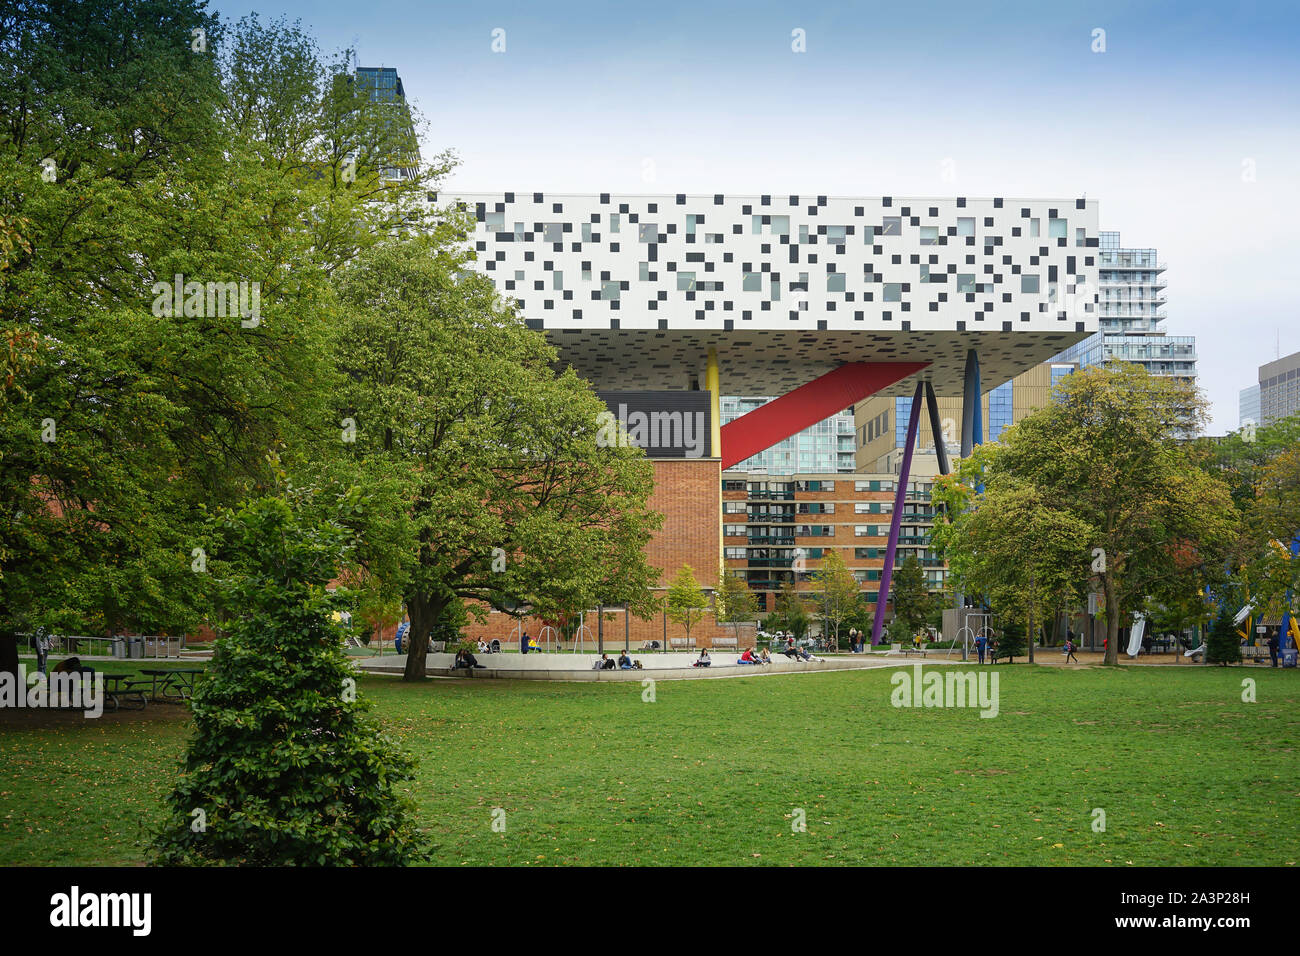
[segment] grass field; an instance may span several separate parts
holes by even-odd
[[[1001,668],[1001,714],[984,720],[976,710],[893,708],[889,670],[657,683],[655,702],[643,702],[641,684],[468,680],[406,685],[390,677],[364,677],[360,692],[375,702],[375,716],[419,759],[420,773],[413,792],[428,839],[440,864],[766,864],[1295,865],[1300,853],[1300,673],[1264,669],[1141,667],[1069,670],[1020,664]],[[163,704],[90,722],[73,715],[41,715],[41,724],[0,722],[0,864],[130,864],[145,860],[144,830],[156,822],[189,729],[184,707]],[[1258,703],[1241,702],[1244,677],[1257,681]],[[505,810],[505,833],[492,831],[493,808]],[[1094,807],[1106,811],[1106,832],[1093,832]],[[806,813],[806,833],[791,830],[796,807]]]

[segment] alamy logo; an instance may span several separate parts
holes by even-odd
[[[981,718],[997,717],[999,710],[999,673],[982,670],[978,671],[932,670],[923,673],[922,665],[914,664],[910,675],[904,670],[895,671],[890,680],[895,689],[890,696],[893,707],[956,708],[979,708]]]
[[[626,447],[630,445],[647,449],[682,449],[688,459],[704,457],[708,437],[704,412],[660,411],[647,412],[639,410],[629,411],[627,405],[619,403],[617,414],[606,410],[597,415],[597,444],[601,447]]]
[[[56,893],[51,898],[50,926],[62,928],[91,927],[130,927],[136,937],[149,936],[151,929],[151,893],[82,893],[77,885],[73,885],[68,893]]]
[[[173,282],[159,281],[154,283],[151,290],[155,297],[152,306],[152,314],[158,318],[177,316],[217,318],[240,316],[242,328],[257,328],[260,324],[260,282],[187,282],[182,274],[176,273]]]
[[[88,718],[102,717],[104,706],[104,679],[101,673],[92,674],[55,672],[47,676],[38,673],[35,681],[30,682],[25,663],[19,663],[17,674],[0,671],[0,709],[15,708],[58,708],[83,710]]]

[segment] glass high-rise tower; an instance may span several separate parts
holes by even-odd
[[[1154,375],[1195,379],[1197,358],[1195,336],[1169,336],[1159,325],[1165,318],[1165,263],[1159,261],[1156,249],[1122,248],[1119,233],[1102,231],[1099,235],[1098,260],[1098,332],[1061,353],[1053,361],[1074,362],[1083,367],[1112,361],[1138,362]]]

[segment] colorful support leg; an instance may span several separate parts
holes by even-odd
[[[912,403],[904,454],[895,495],[894,509],[891,520],[890,531],[873,622],[872,645],[880,644],[885,605],[888,599],[910,472],[911,459],[917,436],[920,409],[924,393],[924,384],[918,381]]]

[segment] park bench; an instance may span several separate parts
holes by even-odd
[[[696,643],[694,639],[682,637],[683,638],[669,638],[671,648],[695,649]]]
[[[728,637],[724,636],[713,639],[712,643],[713,647],[729,647],[734,648],[738,647],[738,640],[735,636]]]

